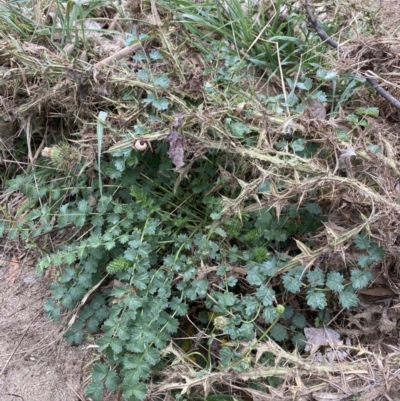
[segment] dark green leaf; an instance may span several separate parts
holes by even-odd
[[[271,306],[265,308],[263,313],[263,317],[266,323],[269,324],[273,323],[275,319],[279,316],[278,312],[277,312],[275,307]]]
[[[276,323],[272,328],[270,332],[270,336],[276,341],[282,342],[288,338],[288,334],[286,328],[279,323]]]
[[[292,322],[294,326],[301,329],[307,326],[307,321],[303,314],[296,314],[295,315],[292,319]]]
[[[275,293],[271,288],[264,285],[262,285],[257,289],[256,294],[257,299],[258,299],[262,302],[264,306],[268,306],[272,305],[275,298]]]
[[[102,363],[97,363],[93,365],[93,366],[91,374],[92,374],[93,381],[98,382],[102,381],[106,376],[108,373],[108,369],[106,365]]]
[[[90,383],[86,388],[86,395],[92,399],[94,401],[101,401],[103,392],[103,386],[102,382],[95,382],[97,381]]]
[[[359,249],[367,249],[370,247],[371,241],[369,235],[366,233],[360,233],[354,237],[354,242]]]
[[[317,203],[312,202],[308,202],[305,207],[306,210],[310,213],[316,215],[321,215],[322,211],[320,205]]]
[[[385,253],[384,249],[376,244],[377,243],[372,243],[369,249],[368,248],[368,253],[373,263],[374,262],[378,262],[382,260],[385,254]]]
[[[119,389],[119,386],[120,380],[115,370],[110,370],[108,374],[106,379],[105,384],[108,390],[115,392]]]

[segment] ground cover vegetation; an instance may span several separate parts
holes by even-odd
[[[398,169],[396,135],[392,125],[397,112],[365,85],[365,74],[354,48],[369,40],[371,51],[360,61],[372,63],[373,37],[379,34],[371,14],[352,8],[363,25],[351,24],[342,9],[327,6],[320,24],[327,33],[339,38],[345,29],[349,50],[342,56],[328,48],[310,26],[304,9],[295,2],[198,2],[178,0],[146,3],[56,0],[47,2],[10,1],[0,6],[1,113],[2,174],[1,235],[9,240],[21,241],[30,252],[38,255],[37,272],[52,276],[51,295],[43,308],[54,321],[67,318],[65,340],[71,345],[91,342],[98,347],[86,393],[93,401],[100,401],[105,391],[112,391],[131,401],[170,395],[175,399],[298,399],[322,393],[355,399],[386,391],[380,349],[368,349],[368,324],[377,319],[379,332],[390,338],[396,333],[396,313],[381,309],[364,314],[360,296],[393,297],[397,292]],[[397,360],[394,354],[383,362],[388,372]],[[386,53],[381,73],[394,62]],[[375,382],[365,377],[376,368]]]

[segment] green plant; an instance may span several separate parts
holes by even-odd
[[[205,53],[205,66],[201,84],[190,86],[194,73],[175,68],[177,56],[162,50],[144,48],[135,54],[135,72],[123,64],[119,75],[106,76],[113,98],[95,98],[93,109],[84,109],[91,121],[71,123],[78,141],[60,139],[43,150],[42,157],[27,172],[7,180],[8,196],[14,193],[26,196],[13,220],[6,209],[7,221],[0,230],[10,238],[19,237],[42,254],[37,267],[39,274],[50,268],[56,272],[51,295],[44,307],[49,316],[58,321],[65,310],[74,315],[64,337],[69,344],[81,344],[85,339],[96,343],[101,354],[92,371],[92,381],[86,392],[94,401],[100,400],[105,387],[113,391],[121,390],[124,398],[131,401],[144,399],[149,378],[156,383],[177,357],[168,346],[173,340],[200,373],[229,369],[242,372],[281,362],[266,352],[256,358],[253,351],[271,338],[289,349],[303,349],[306,341],[302,331],[308,324],[327,325],[337,302],[345,310],[358,304],[356,291],[368,285],[372,277],[367,267],[383,259],[385,251],[358,229],[327,243],[326,248],[338,246],[352,239],[362,253],[356,267],[348,263],[320,266],[318,258],[325,249],[314,246],[312,236],[324,227],[330,210],[323,198],[331,183],[318,186],[329,172],[342,186],[351,180],[338,176],[324,164],[337,149],[327,151],[301,129],[281,133],[284,111],[303,112],[302,98],[325,100],[345,102],[361,82],[322,69],[319,51],[308,51],[314,40],[307,32],[299,14],[290,14],[285,22],[280,20],[281,1],[270,25],[262,14],[259,22],[235,0],[220,8],[212,4],[174,3],[184,9],[183,24],[195,38],[196,45]],[[53,23],[53,35],[60,30],[64,38],[85,46],[83,22],[102,3],[78,4],[57,2],[60,27]],[[241,87],[250,64],[257,67],[280,71],[286,91],[271,98]],[[369,108],[349,118],[355,129],[367,128],[366,117],[375,113]],[[178,168],[171,147],[172,128],[187,164]],[[91,153],[78,135],[89,126],[97,129]],[[153,39],[151,35],[139,35],[134,31],[127,35],[126,45]],[[270,374],[258,382],[278,386],[282,376]],[[60,115],[68,121],[69,110],[53,99]],[[272,125],[276,140],[265,145],[268,124]],[[139,141],[149,142],[146,152],[137,152],[132,145]],[[47,65],[37,75],[54,77]],[[357,182],[365,193],[374,193],[372,189]],[[319,152],[327,152],[318,164]],[[112,126],[123,120],[122,128]],[[52,234],[58,233],[55,247]],[[190,341],[198,334],[198,342]]]
[[[79,301],[86,299],[65,337],[69,344],[81,344],[87,336],[97,335],[97,343],[107,362],[97,363],[93,368],[93,383],[88,386],[88,396],[99,401],[104,385],[111,390],[122,389],[125,398],[131,400],[142,399],[146,392],[144,382],[162,361],[160,352],[174,336],[193,302],[202,305],[201,311],[214,314],[213,325],[209,327],[209,318],[196,317],[212,332],[221,333],[232,341],[252,341],[255,333],[259,342],[267,333],[278,342],[290,340],[301,349],[305,338],[299,331],[307,325],[307,318],[288,305],[282,310],[274,306],[275,300],[285,304],[286,295],[304,293],[307,305],[316,310],[326,310],[330,294],[337,294],[343,307],[356,306],[355,290],[368,285],[371,276],[364,268],[383,257],[383,250],[362,234],[355,238],[356,245],[369,253],[359,259],[360,269],[351,270],[350,282],[345,282],[346,270],[326,273],[318,269],[305,270],[300,265],[283,274],[281,285],[273,288],[270,282],[287,263],[287,256],[271,256],[275,244],[289,244],[291,235],[306,234],[305,226],[312,232],[320,225],[322,209],[315,203],[306,203],[300,210],[290,206],[283,209],[279,221],[272,209],[243,214],[241,223],[235,215],[222,221],[210,231],[211,223],[219,218],[222,207],[218,197],[210,192],[219,181],[214,165],[218,152],[193,166],[191,179],[183,181],[173,192],[172,184],[177,179],[164,145],[160,143],[154,154],[134,154],[132,148],[114,152],[110,160],[102,162],[102,172],[117,181],[102,185],[102,196],[95,178],[91,186],[84,176],[77,190],[68,190],[57,208],[54,223],[58,230],[72,226],[88,233],[81,241],[69,240],[53,254],[45,254],[38,266],[40,272],[52,265],[61,268],[59,279],[52,285],[53,297],[46,302],[45,310],[54,319],[59,319],[62,308],[72,310]],[[220,351],[220,366],[230,366],[241,371],[250,367],[252,362],[237,349],[225,346]],[[35,222],[39,234],[50,228],[48,214],[41,209],[31,209],[28,220]],[[210,289],[210,283],[199,269],[201,265],[216,266],[218,290]],[[247,293],[238,292],[236,270],[243,265],[247,273],[242,278],[248,287]],[[27,179],[17,178],[8,184],[29,194]],[[46,193],[54,195],[57,188],[46,185]],[[105,279],[104,285],[87,298]],[[256,323],[261,317],[265,326]],[[33,232],[28,224],[27,235]],[[31,193],[34,199],[38,193]]]

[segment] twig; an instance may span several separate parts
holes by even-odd
[[[9,396],[21,398],[23,400],[25,400],[23,397],[17,394],[13,393],[0,393],[0,395],[7,395]]]
[[[106,65],[110,65],[113,61],[116,61],[121,59],[140,49],[142,45],[141,43],[136,43],[132,45],[122,49],[116,53],[100,61],[94,65],[95,69]]]
[[[70,384],[66,381],[66,383],[68,386],[78,398],[79,400],[84,401],[84,398],[77,393]]]
[[[320,27],[313,14],[310,6],[307,0],[304,5],[304,6],[309,17],[311,23],[315,30],[322,40],[330,45],[336,49],[340,49],[340,45],[335,41],[328,36],[324,30]],[[395,107],[400,110],[400,101],[393,96],[379,85],[378,81],[373,78],[366,77],[367,82],[371,85],[373,89],[390,103]]]
[[[40,310],[35,317],[28,326],[25,330],[18,343],[11,354],[1,371],[0,373],[0,377],[3,374],[7,367],[10,361],[19,347],[27,333],[32,325],[36,320],[42,312],[42,310]]]

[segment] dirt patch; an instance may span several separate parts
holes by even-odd
[[[64,324],[54,323],[46,317],[43,308],[44,301],[49,294],[49,280],[44,277],[37,276],[33,267],[25,267],[21,266],[13,284],[9,283],[12,270],[9,260],[5,267],[4,259],[0,271],[0,279],[3,285],[0,294],[0,401],[7,401],[21,400],[30,401],[64,401],[87,400],[84,396],[85,379],[89,377],[90,369],[86,365],[97,356],[87,347],[87,343],[78,347],[70,347],[63,338]],[[103,399],[109,401],[115,400],[110,395]]]

